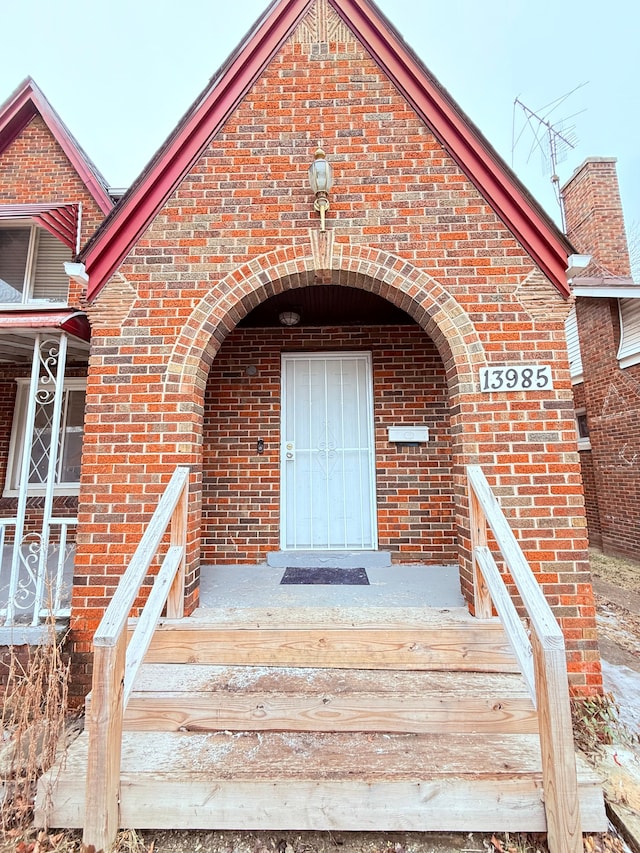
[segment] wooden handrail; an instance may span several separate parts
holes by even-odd
[[[87,720],[89,745],[88,754],[83,842],[85,849],[108,850],[115,841],[119,825],[119,792],[123,717],[134,678],[148,648],[165,605],[168,618],[180,618],[183,614],[186,553],[186,529],[189,468],[177,466],[167,486],[94,636],[94,657],[91,702]],[[127,648],[127,621],[136,598],[168,528],[171,542],[139,618],[136,629]]]
[[[545,807],[550,853],[581,853],[583,849],[564,637],[549,605],[479,465],[469,465],[467,469],[469,493],[472,554],[474,578],[475,611],[478,618],[490,618],[494,605],[520,665],[538,711]],[[529,619],[530,641],[527,636],[507,588],[487,544],[487,525],[492,530],[495,540],[517,588]]]

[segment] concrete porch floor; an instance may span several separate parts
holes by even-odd
[[[206,608],[329,608],[337,607],[354,608],[418,608],[431,607],[438,608],[461,607],[466,605],[460,591],[458,565],[393,565],[385,567],[366,567],[369,585],[280,585],[285,568],[265,565],[205,565],[201,567],[200,586],[200,608]]]

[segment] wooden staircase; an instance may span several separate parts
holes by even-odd
[[[544,831],[546,827],[537,715],[499,620],[476,621],[463,609],[444,611],[425,609],[365,610],[343,614],[303,608],[295,612],[243,611],[200,613],[194,618],[161,622],[133,686],[124,716],[119,808],[121,825],[149,828]],[[52,826],[83,826],[88,741],[85,733],[71,747],[63,769],[55,768],[40,781],[35,822]],[[606,826],[600,787],[583,764],[579,766],[579,794],[583,830],[598,831]]]
[[[582,832],[606,829],[603,795],[597,780],[574,752],[563,634],[481,470],[468,465],[470,524],[474,577],[474,618],[463,608],[218,609],[183,618],[188,469],[177,467],[94,636],[93,687],[87,715],[87,732],[75,741],[64,761],[40,778],[35,817],[37,825],[84,827],[83,843],[98,850],[111,848],[120,825],[137,828],[547,831],[550,853],[582,853]],[[159,569],[133,634],[128,617],[156,554],[161,557]],[[525,627],[488,544],[488,526],[517,590],[529,624]]]

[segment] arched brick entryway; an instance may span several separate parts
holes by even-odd
[[[226,276],[193,310],[172,351],[165,376],[165,400],[173,402],[181,416],[191,421],[192,430],[190,438],[202,454],[202,429],[205,388],[210,367],[223,342],[247,313],[263,301],[281,292],[325,283],[366,290],[381,296],[413,317],[435,344],[445,367],[448,387],[453,451],[453,488],[457,511],[458,541],[464,588],[470,591],[471,579],[466,550],[467,536],[464,467],[474,449],[465,443],[476,438],[464,420],[465,398],[474,393],[474,377],[485,362],[484,349],[474,326],[466,312],[440,284],[424,272],[388,253],[356,246],[338,245],[332,255],[330,275],[326,270],[318,276],[314,255],[300,247],[270,252],[257,258]],[[192,504],[201,507],[201,483],[195,483],[199,499]]]
[[[486,363],[482,344],[470,319],[458,302],[432,277],[400,258],[380,250],[339,244],[332,256],[331,283],[358,288],[378,294],[410,314],[435,342],[446,366],[451,395],[469,390],[479,367]],[[191,400],[206,380],[206,371],[225,337],[249,311],[265,299],[286,290],[327,282],[317,276],[313,255],[305,248],[293,247],[266,253],[227,275],[194,309],[173,349],[165,376],[165,389],[168,394],[184,394]]]

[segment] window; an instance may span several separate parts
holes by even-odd
[[[58,459],[55,480],[55,494],[78,494],[79,487],[85,400],[85,379],[66,379],[63,394],[60,433],[58,440]],[[52,437],[51,423],[53,415],[53,400],[43,405],[37,404],[29,471],[29,494],[45,494]],[[28,380],[18,380],[18,385],[6,485],[4,496],[14,496],[18,494],[23,456],[25,449],[25,430],[30,384]]]
[[[66,303],[68,298],[68,279],[64,269],[64,262],[71,260],[71,252],[69,248],[48,231],[35,225],[26,225],[0,227],[0,303],[4,306],[21,306],[31,303]]]
[[[574,304],[565,322],[565,331],[572,384],[580,384],[583,380],[583,370],[578,332],[576,309]]]
[[[624,368],[640,362],[640,298],[627,298],[619,300],[620,332],[620,343],[617,355],[620,368]]]
[[[580,409],[576,409],[575,414],[576,427],[578,440],[578,450],[590,450],[591,446],[589,434],[589,428],[587,418],[586,409],[582,408]]]

